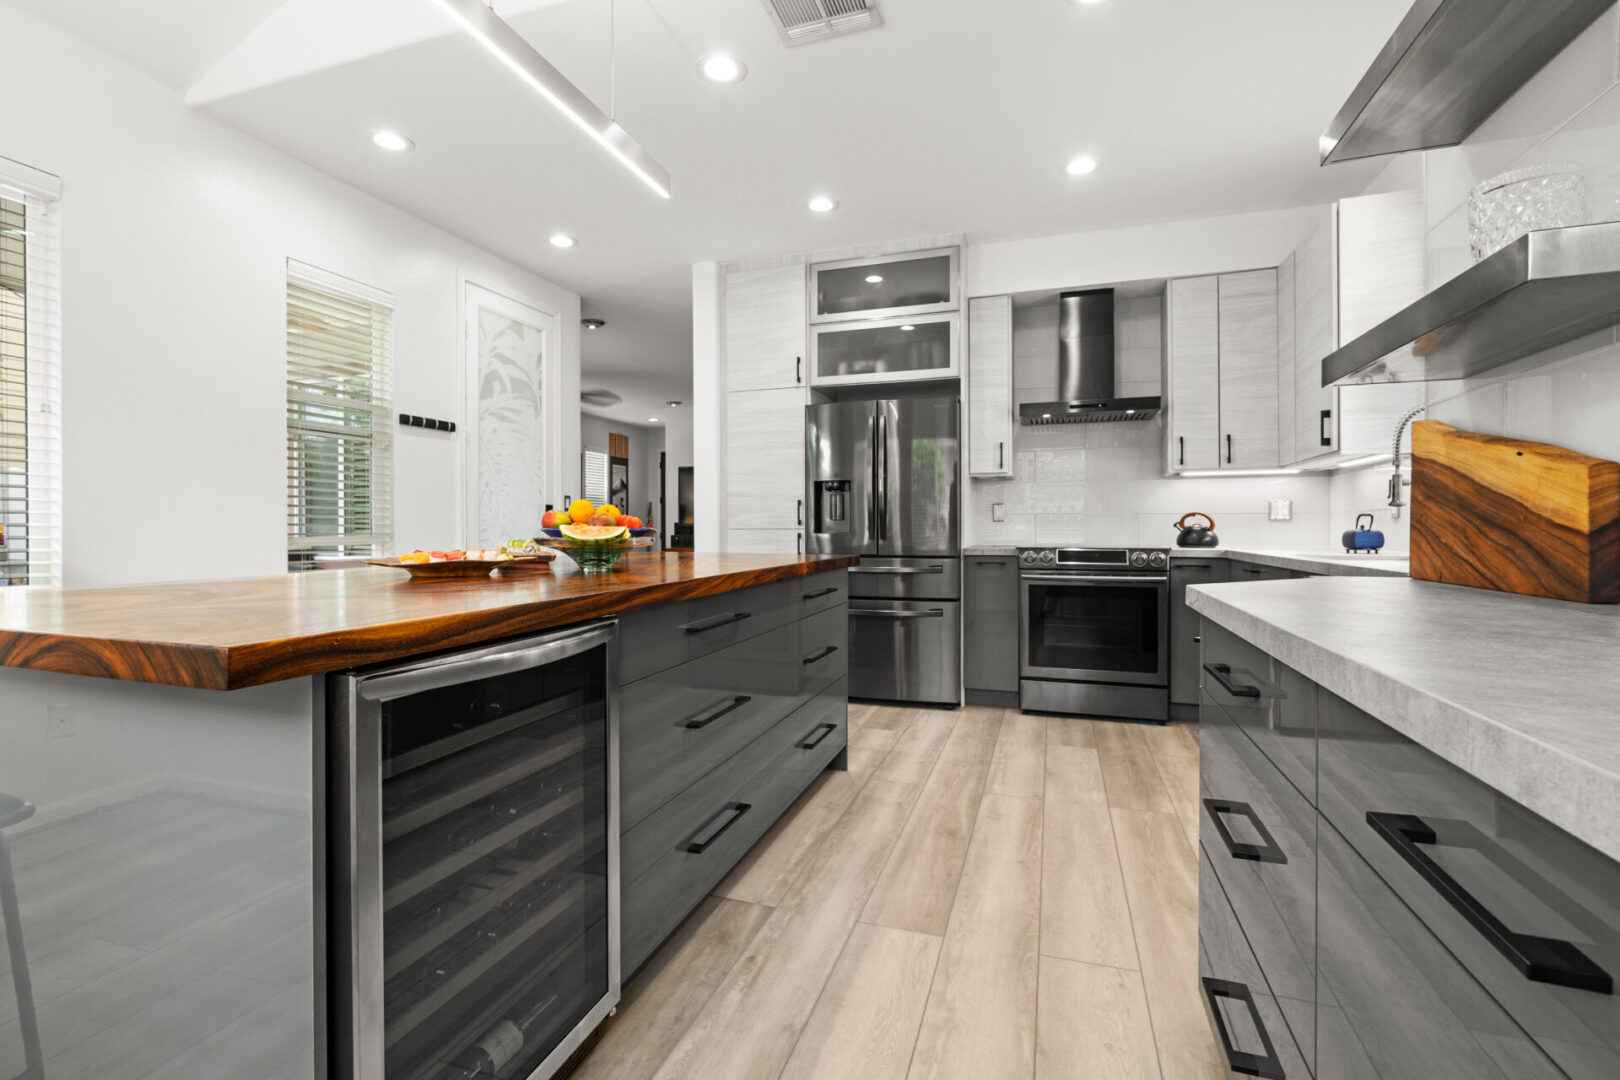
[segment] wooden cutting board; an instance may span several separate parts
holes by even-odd
[[[1411,571],[1412,578],[1588,603],[1620,603],[1620,463],[1583,455],[1555,446],[1463,431],[1435,420],[1412,424]]]

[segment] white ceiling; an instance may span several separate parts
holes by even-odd
[[[410,35],[356,7],[347,24],[375,25],[385,50],[350,48],[351,60],[310,71],[308,57],[287,57],[288,78],[265,83],[263,55],[244,89],[199,106],[232,125],[582,294],[586,313],[608,319],[608,329],[586,337],[584,384],[609,384],[628,399],[621,419],[645,422],[644,403],[690,396],[690,264],[947,232],[965,232],[971,242],[1064,233],[1145,221],[1321,203],[1364,189],[1381,162],[1317,168],[1315,140],[1406,10],[1410,0],[1114,0],[1081,9],[1063,0],[881,0],[884,28],[799,48],[784,47],[761,0],[617,0],[617,119],[674,177],[674,199],[662,201],[445,20],[440,36]],[[170,82],[185,85],[279,5],[275,0],[147,0],[12,0]],[[610,102],[609,0],[500,0],[498,9],[553,63],[603,106]],[[695,73],[696,58],[716,48],[734,52],[749,66],[746,81],[728,88],[706,84]],[[388,156],[369,145],[368,131],[392,125],[416,140],[414,153]],[[278,19],[363,5],[377,0],[289,0]],[[1081,151],[1101,160],[1095,175],[1069,179],[1062,165]],[[831,215],[811,215],[803,204],[813,191],[831,193],[841,204]],[[579,238],[578,248],[558,252],[545,239],[559,229]],[[210,87],[232,85],[229,59],[208,75]],[[429,0],[388,0],[392,4],[434,8]]]

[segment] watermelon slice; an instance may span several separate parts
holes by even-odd
[[[577,542],[591,544],[604,544],[627,538],[630,531],[622,525],[601,526],[570,524],[558,527],[564,537]]]

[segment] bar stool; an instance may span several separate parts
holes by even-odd
[[[16,797],[0,792],[0,916],[4,922],[24,1048],[25,1070],[16,1080],[43,1080],[44,1074],[39,1032],[25,950],[13,866],[3,830],[29,819],[36,811],[32,805]]]

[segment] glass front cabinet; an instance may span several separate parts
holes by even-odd
[[[960,248],[952,247],[836,261],[812,265],[808,279],[808,305],[811,327],[810,384],[828,386],[959,377],[960,349]]]

